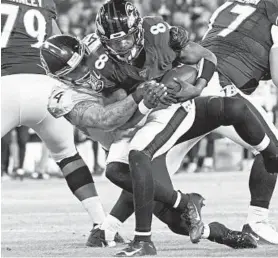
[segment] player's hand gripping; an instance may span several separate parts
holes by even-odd
[[[153,80],[148,82],[148,86],[145,90],[144,95],[143,97],[145,106],[150,109],[152,108],[156,108],[167,94],[167,88],[165,85],[158,83],[157,82]],[[167,106],[171,105],[171,103],[167,103]]]
[[[173,79],[176,84],[176,85],[171,84],[167,85],[167,89],[168,95],[166,98],[171,97],[175,99],[176,99],[177,102],[184,102],[188,100],[192,99],[200,95],[200,89],[197,87],[189,83],[178,78],[174,77]],[[179,87],[179,90],[177,90],[177,87]]]

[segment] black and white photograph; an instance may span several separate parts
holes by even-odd
[[[276,186],[278,170],[278,0],[1,0],[1,257],[240,257],[278,257],[278,190]]]

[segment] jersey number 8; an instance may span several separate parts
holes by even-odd
[[[97,60],[96,60],[95,64],[95,68],[99,70],[103,69],[105,67],[105,63],[109,60],[108,56],[105,54],[101,54]]]
[[[151,26],[150,31],[153,35],[157,35],[157,34],[166,32],[166,26],[162,23],[158,23],[158,24]]]
[[[33,38],[37,39],[37,43],[31,44],[31,47],[38,48],[40,47],[44,40],[45,34],[46,36],[46,22],[44,17],[41,13],[41,12],[35,9],[30,9],[24,14],[23,19],[23,23],[27,34]],[[1,48],[7,47],[10,36],[15,24],[19,10],[19,6],[8,4],[1,4],[1,15],[7,15],[7,19],[6,22],[3,27],[1,44]],[[35,24],[37,24],[36,28]]]

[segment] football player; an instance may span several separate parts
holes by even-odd
[[[181,106],[177,104],[162,110],[156,110],[149,115],[146,124],[136,132],[129,145],[128,157],[132,181],[136,221],[135,240],[131,246],[118,255],[143,254],[143,249],[156,251],[154,246],[150,244],[152,211],[152,203],[154,195],[154,183],[150,165],[152,159],[164,153],[193,125],[195,117],[195,101],[185,101],[197,97],[210,80],[215,70],[216,58],[211,52],[197,44],[188,41],[188,37],[179,38],[179,32],[174,28],[169,28],[168,24],[156,17],[148,17],[141,19],[139,13],[133,5],[126,1],[112,0],[103,5],[98,14],[96,20],[97,33],[106,52],[101,54],[102,48],[98,48],[96,59],[92,55],[90,59],[92,69],[99,77],[99,73],[111,82],[106,84],[111,87],[121,83],[120,87],[130,86],[147,79],[159,79],[166,71],[171,69],[174,61],[190,64],[195,64],[203,60],[202,68],[199,76],[194,86],[187,83],[186,92],[176,94],[175,97],[181,96],[178,100],[184,102]],[[197,243],[200,238],[203,226],[201,220],[198,220],[198,210],[193,208],[189,213],[193,215],[190,219],[190,236],[192,241]],[[108,159],[109,163],[107,171],[112,168],[110,156],[119,155],[118,149],[127,143],[125,139],[111,145]],[[276,149],[271,142],[272,161],[265,162],[269,172],[277,172]],[[267,142],[261,138],[256,142],[261,146],[265,146],[261,150],[268,152],[264,148],[268,145],[269,137],[266,136]],[[212,102],[222,101],[215,97]],[[241,135],[245,141],[250,142],[249,140]],[[236,128],[237,133],[243,132]],[[191,209],[188,204],[187,210]],[[226,103],[231,101],[225,99]],[[229,110],[224,108],[225,112]]]
[[[24,125],[33,129],[45,143],[57,163],[61,169],[69,187],[72,192],[80,201],[89,215],[93,224],[101,224],[106,216],[96,190],[92,176],[87,166],[77,151],[74,142],[73,126],[63,118],[56,119],[49,114],[47,110],[48,98],[51,92],[53,86],[57,85],[58,81],[45,75],[45,72],[40,63],[40,53],[39,48],[45,39],[53,34],[59,34],[60,32],[56,22],[56,11],[54,2],[52,0],[28,1],[2,0],[1,5],[1,55],[2,59],[1,66],[1,137],[17,126]],[[132,111],[132,104],[125,107]]]
[[[216,56],[218,61],[217,72],[208,86],[204,91],[203,95],[208,95],[212,94],[229,96],[235,98],[240,98],[250,107],[260,120],[264,127],[267,134],[276,144],[278,149],[278,131],[263,109],[248,96],[257,88],[260,80],[268,78],[270,73],[274,83],[278,87],[277,72],[278,66],[277,39],[278,33],[277,29],[278,17],[278,4],[277,0],[229,0],[217,9],[211,17],[209,28],[201,44],[213,52]],[[268,221],[269,205],[276,183],[277,177],[267,173],[261,155],[256,155],[250,174],[249,183],[251,198],[246,224],[242,230],[251,232],[263,242],[274,244],[278,244],[278,234]],[[234,131],[227,127],[225,128],[219,128],[217,132],[229,137],[240,143]]]
[[[134,248],[135,250],[136,255],[151,254],[154,250],[154,248],[150,241],[138,241],[138,240],[132,243],[134,244],[127,250],[124,251],[124,255],[128,252],[134,252]],[[86,107],[85,102],[81,105],[76,105],[73,109],[73,110],[77,109],[79,111],[77,112],[72,112],[68,113],[66,117],[74,124],[78,125],[79,123],[79,116],[85,113],[87,113],[87,111],[92,103],[89,102],[90,105]],[[115,62],[108,62],[107,55],[105,58],[105,54],[102,54],[102,55],[101,59],[98,59],[94,62],[91,60],[95,57],[91,55],[90,54],[89,63],[93,63],[94,65],[93,67],[99,67],[101,71],[105,66],[106,61],[110,66],[110,69],[116,66],[118,64]],[[169,204],[178,208],[182,210],[185,209],[184,204],[185,203],[180,203],[177,201],[181,200],[181,195],[179,195],[176,191],[175,194],[176,196],[169,194],[165,194],[164,198],[168,198],[168,200],[170,196]],[[238,121],[237,119],[241,119],[242,122],[247,122],[248,125],[254,124],[254,121],[249,121],[249,122],[242,120],[242,117],[233,117],[233,116],[236,112],[237,111],[233,110],[237,105],[242,107],[242,102],[234,102],[236,103],[231,104],[231,108],[228,103],[226,103],[227,107],[226,109],[228,114],[231,110],[235,111],[235,113],[231,115],[230,119],[234,118],[235,120],[229,122],[227,121],[229,123],[235,123],[235,121],[239,122]],[[91,80],[90,76],[87,76],[88,82],[89,85],[93,86],[94,89],[104,88],[105,84],[99,84],[94,83],[94,80]],[[65,80],[73,81],[71,77],[66,75],[66,73],[59,77],[59,72],[60,71],[54,71],[54,75],[57,76],[61,79],[67,81]],[[206,111],[209,105],[205,104],[208,99],[200,99],[200,103],[196,106],[203,106]],[[222,105],[220,99],[216,98],[216,102],[212,101],[211,102],[212,105],[212,102],[218,107]],[[100,46],[98,42],[93,42],[93,46],[94,45],[96,50],[100,50]],[[258,149],[263,146],[259,143],[263,138],[261,137],[265,134],[261,131],[262,135],[260,136],[260,140],[256,139],[261,147],[257,146]],[[190,137],[194,137],[195,135],[194,133],[192,134],[196,127],[194,127],[194,129],[186,136]],[[120,145],[114,145],[118,147],[114,149],[119,153],[120,156],[122,154],[119,150]],[[180,99],[184,99],[189,97],[187,93],[186,96],[180,96]],[[210,126],[215,127],[219,122],[222,123],[226,123],[223,121],[217,121],[216,124]],[[115,164],[111,164],[110,168],[110,172],[113,167],[115,168]],[[93,75],[95,74],[95,73],[94,68],[91,70]],[[197,137],[199,133],[203,133],[199,131],[200,132],[195,132]],[[255,121],[257,121],[254,116],[252,114],[252,119],[255,119]],[[86,125],[91,127],[94,125],[92,124],[91,124]],[[130,190],[131,184],[129,184],[129,188],[126,190]],[[96,85],[103,85],[100,87],[96,87]],[[155,191],[156,199],[157,197],[157,191]],[[267,141],[268,141],[266,137],[266,142],[263,143],[264,146]],[[94,77],[100,77],[98,73],[97,76]],[[197,224],[201,221],[199,220],[198,219]],[[103,71],[110,72],[111,70],[108,71],[106,70]],[[110,87],[114,87],[112,88],[115,89],[114,85]],[[55,101],[54,100],[53,105],[56,106],[56,104],[54,105]],[[214,104],[210,108],[214,109],[213,108]],[[254,136],[254,133],[249,134]],[[249,142],[250,139],[245,139]],[[208,129],[206,126],[202,128],[204,128]],[[182,129],[186,130],[186,127]],[[203,226],[199,228],[203,229]],[[205,110],[200,111],[201,113]],[[246,112],[248,113],[248,108]],[[202,118],[201,120],[206,120]],[[128,148],[124,148],[123,150],[124,150]],[[46,44],[47,48],[48,44]],[[266,147],[265,145],[263,149]],[[187,209],[190,207],[186,207]],[[83,122],[85,123],[84,119]],[[116,163],[115,160],[114,163]],[[214,119],[215,121],[215,116]],[[110,150],[111,152],[111,147]],[[120,161],[119,159],[118,162]],[[109,164],[108,167],[109,169]],[[156,186],[157,188],[157,183]],[[199,210],[198,213],[199,215]],[[198,232],[198,227],[197,230]]]
[[[129,122],[123,127],[119,125],[118,118],[115,119],[113,113],[125,115],[124,110],[115,109],[117,101],[127,97],[122,88],[110,93],[95,93],[96,86],[89,76],[87,82],[79,83],[77,78],[84,77],[84,71],[88,71],[88,66],[86,69],[86,56],[74,70],[61,74],[68,65],[68,60],[77,54],[68,50],[73,48],[68,42],[76,41],[75,50],[86,46],[77,40],[77,39],[62,35],[52,37],[46,40],[41,49],[41,55],[44,66],[50,76],[58,78],[66,84],[56,85],[50,97],[48,109],[53,116],[58,117],[64,116],[87,134],[92,139],[100,142],[105,149],[109,150],[113,142],[116,142],[127,135],[134,135],[134,128],[128,128]],[[165,157],[156,159],[153,165],[158,173],[156,175],[155,192],[156,190],[155,199],[161,202],[156,203],[154,210],[154,214],[162,221],[167,224],[173,232],[184,235],[189,235],[190,228],[186,222],[186,218],[181,216],[184,211],[179,200],[184,199],[183,207],[187,204],[186,199],[193,198],[197,200],[195,204],[200,208],[201,204],[197,201],[203,199],[197,194],[189,194],[185,195],[174,190],[165,165],[160,164],[165,162]],[[133,212],[133,200],[131,195],[124,191],[104,223],[100,227],[93,230],[88,242],[89,246],[113,245],[112,241],[122,222],[126,220]],[[203,237],[215,242],[235,248],[252,248],[256,247],[256,241],[249,235],[239,232],[230,230],[216,221],[205,226]],[[118,178],[117,185],[132,192],[132,184],[127,165],[118,162],[114,164],[114,171],[110,170],[108,176],[111,180],[113,173]],[[163,87],[160,91],[159,85],[154,85],[153,91],[157,97],[153,97],[150,90],[145,97],[144,104],[155,106],[156,99],[163,95]],[[68,52],[68,56],[63,55],[63,60],[60,54],[53,50],[57,47]],[[148,247],[147,243],[142,250],[141,255],[145,252]],[[127,154],[126,150],[118,149],[119,153],[123,151]],[[59,92],[60,96],[59,100],[55,97]],[[139,112],[142,113],[142,111],[139,104]],[[90,43],[88,43],[88,49],[90,49]],[[127,155],[124,162],[127,163]],[[129,97],[134,96],[133,92]],[[107,109],[110,106],[113,110]],[[60,62],[60,66],[56,65]],[[103,105],[107,105],[104,109]]]

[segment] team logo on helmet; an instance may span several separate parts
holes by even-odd
[[[135,22],[138,17],[136,17],[136,9],[133,5],[132,3],[128,2],[127,2],[125,6],[125,10],[128,17],[127,23],[128,27],[129,28],[133,27],[133,26]]]

